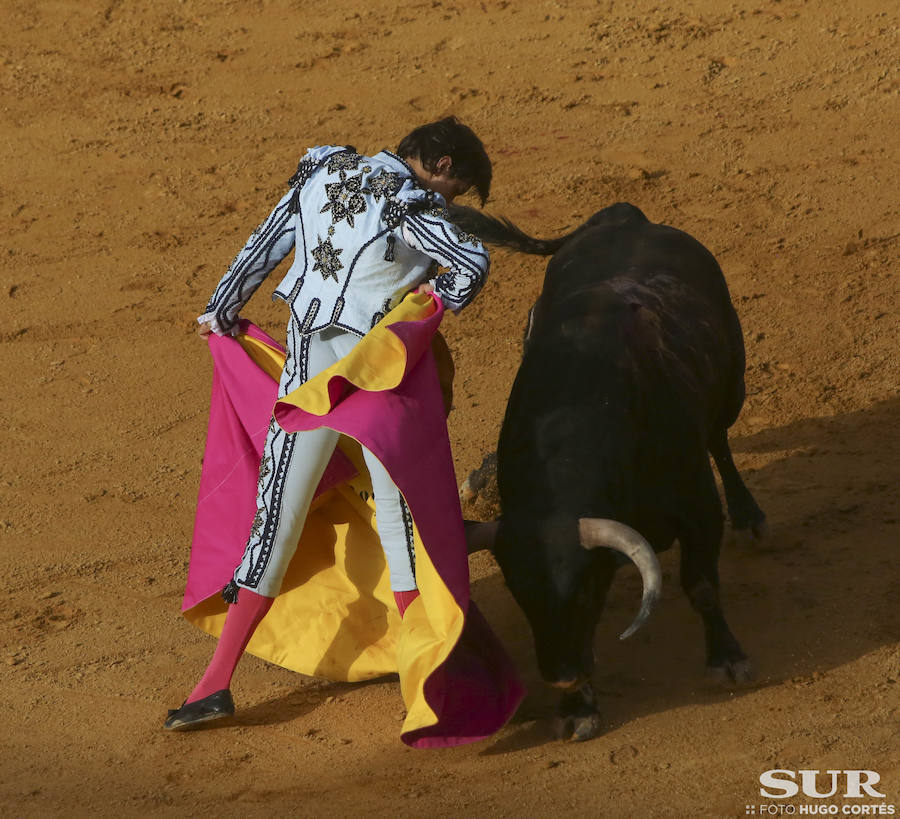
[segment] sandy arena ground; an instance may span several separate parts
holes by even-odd
[[[13,817],[464,816],[743,817],[760,801],[758,776],[767,769],[874,769],[886,798],[861,801],[900,809],[900,589],[898,574],[900,423],[898,332],[900,53],[897,5],[869,0],[693,0],[673,6],[651,2],[400,0],[396,3],[292,0],[4,0],[0,29],[2,269],[2,394],[0,682],[0,815]],[[757,684],[730,692],[704,683],[701,627],[678,588],[675,555],[665,555],[665,599],[648,625],[630,642],[615,639],[636,608],[635,576],[623,572],[596,640],[605,733],[585,745],[558,742],[548,726],[553,703],[536,674],[529,630],[489,557],[472,558],[474,595],[518,662],[532,692],[510,725],[489,741],[449,751],[412,751],[398,740],[403,708],[396,679],[351,686],[306,678],[247,657],[234,681],[237,721],[216,730],[173,735],[160,729],[167,708],[179,704],[210,656],[213,641],[179,616],[206,422],[211,366],[194,321],[231,258],[269,209],[307,146],[348,141],[367,153],[394,146],[408,129],[453,112],[480,133],[496,164],[491,209],[539,235],[556,235],[619,199],[694,235],[718,255],[742,320],[748,349],[748,401],[732,435],[736,458],[774,529],[764,544],[726,542],[721,568],[728,618],[760,672]],[[480,300],[444,327],[458,366],[451,436],[460,479],[494,448],[527,310],[539,290],[544,261],[499,252]],[[286,313],[268,300],[277,273],[244,312],[280,338]]]

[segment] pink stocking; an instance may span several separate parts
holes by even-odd
[[[223,689],[229,689],[234,670],[255,630],[271,607],[274,599],[257,594],[246,588],[240,588],[237,602],[229,606],[223,630],[209,666],[201,679],[186,701],[188,703],[201,699]]]
[[[420,593],[418,589],[411,589],[413,590],[405,591],[393,592],[397,607],[402,617],[409,606],[419,595]]]

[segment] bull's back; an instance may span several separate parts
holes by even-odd
[[[691,372],[711,404],[709,422],[727,427],[735,421],[743,402],[745,357],[742,332],[722,271],[713,254],[691,235],[670,226],[652,223],[636,207],[622,202],[598,213],[550,260],[534,321],[532,336],[558,332],[560,326],[579,322],[596,323],[597,305],[612,300],[629,307],[616,320],[622,322],[619,353],[650,355],[654,346],[678,370]]]
[[[625,275],[637,282],[645,281],[656,270],[666,268],[709,304],[710,308],[725,311],[731,309],[731,302],[722,272],[713,254],[689,234],[672,227],[648,221],[639,209],[627,203],[619,203],[596,213],[552,258],[547,268],[542,297],[550,301],[574,289]]]

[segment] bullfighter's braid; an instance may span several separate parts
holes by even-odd
[[[553,239],[540,239],[530,236],[508,219],[490,216],[470,207],[459,205],[450,205],[447,209],[449,220],[466,233],[475,234],[484,244],[506,247],[520,252],[537,255],[552,255],[562,247],[580,228],[564,236]]]

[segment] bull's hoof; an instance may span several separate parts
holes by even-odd
[[[601,724],[599,714],[594,714],[584,717],[579,717],[574,719],[574,728],[570,739],[575,742],[580,742],[592,739],[598,736],[601,731]]]
[[[767,546],[766,541],[770,540],[770,529],[767,520],[763,520],[743,529],[733,529],[732,533],[733,541],[737,547],[743,550],[759,550],[773,547],[772,546],[771,540]]]
[[[761,541],[768,537],[769,533],[769,525],[765,514],[757,508],[748,514],[738,515],[732,515],[732,528],[739,541]]]
[[[725,686],[744,685],[751,683],[756,677],[750,660],[746,658],[733,661],[727,661],[721,665],[707,666],[706,671],[706,677],[712,683]]]
[[[575,716],[557,717],[555,723],[555,734],[558,739],[576,742],[583,742],[597,737],[601,732],[602,727],[599,714],[595,713],[585,716]]]
[[[555,725],[555,734],[559,739],[579,742],[588,740],[598,736],[601,730],[600,716],[597,707],[595,694],[590,683],[584,683],[578,689],[569,691],[562,696],[559,703]]]

